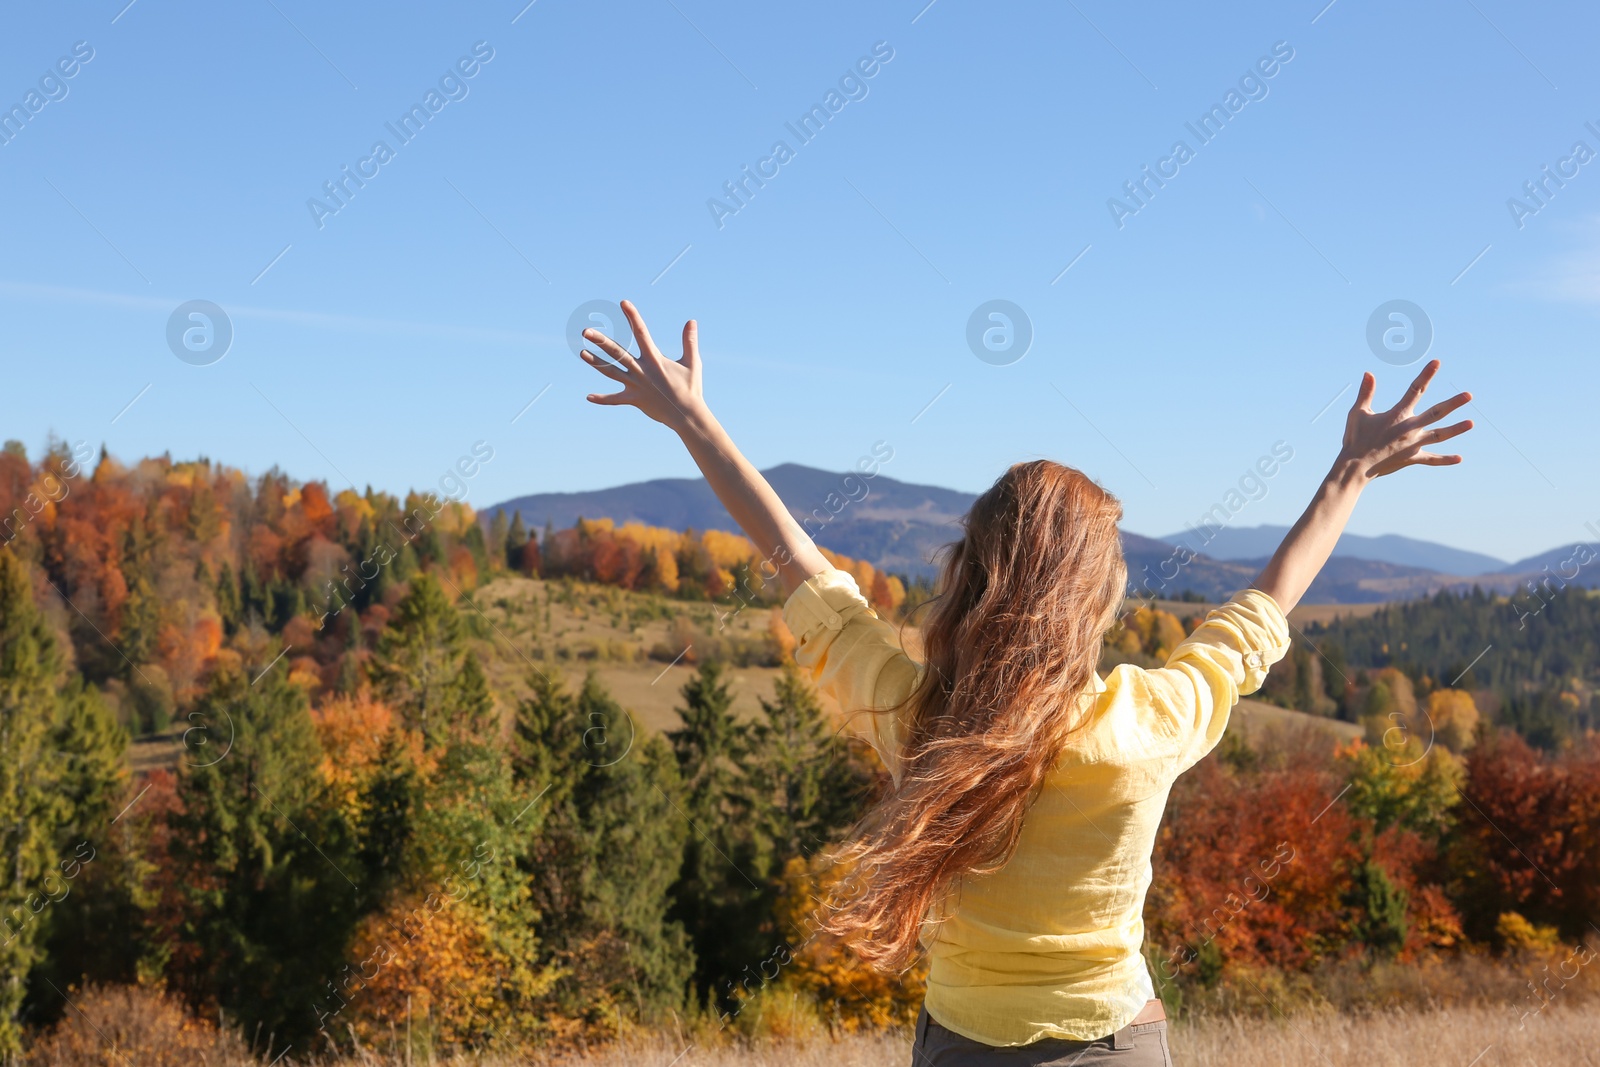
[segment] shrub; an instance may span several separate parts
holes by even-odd
[[[131,1063],[146,1067],[187,1067],[200,1062],[212,1067],[252,1067],[259,1062],[237,1033],[189,1014],[176,998],[156,988],[133,986],[91,986],[81,992],[69,993],[71,1007],[57,1025],[36,1043],[25,1059],[30,1064],[54,1067],[119,1067]]]

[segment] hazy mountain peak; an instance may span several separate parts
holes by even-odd
[[[1367,560],[1436,571],[1446,575],[1468,577],[1504,571],[1508,563],[1494,557],[1433,542],[1392,534],[1376,536],[1359,535],[1346,532],[1340,539],[1333,553],[1334,557]],[[1259,560],[1270,556],[1288,531],[1288,526],[1256,525],[1207,530],[1193,528],[1161,539],[1222,560]]]
[[[938,549],[961,536],[959,522],[975,498],[973,493],[902,481],[882,470],[868,479],[860,471],[832,472],[796,463],[782,463],[762,472],[820,545],[891,572],[932,578]],[[1499,589],[1513,588],[1522,572],[1537,573],[1544,562],[1566,558],[1570,550],[1558,549],[1512,566],[1491,556],[1398,535],[1344,535],[1331,562],[1309,592],[1307,603],[1342,603],[1396,600],[1472,583]],[[1123,530],[1131,586],[1174,598],[1187,590],[1217,601],[1248,584],[1288,530],[1281,526],[1259,525],[1207,531],[1188,530],[1159,540]],[[520,511],[528,528],[569,527],[579,518],[607,518],[669,528],[737,530],[736,525],[702,478],[661,478],[590,491],[529,494],[487,508],[481,513],[485,521],[497,511]],[[1180,544],[1197,556],[1186,560]]]

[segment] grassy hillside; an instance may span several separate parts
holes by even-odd
[[[701,654],[719,641],[735,664],[732,671],[736,713],[753,718],[762,698],[772,698],[778,665],[759,661],[764,652],[776,653],[777,609],[748,609],[729,619],[725,632],[716,630],[723,608],[597,586],[512,576],[499,578],[473,595],[492,640],[491,677],[496,684],[517,691],[531,668],[558,673],[575,686],[592,669],[643,730],[673,729],[678,723],[679,690]],[[1235,711],[1235,721],[1251,737],[1266,729],[1309,725],[1343,739],[1360,735],[1360,727],[1247,699]],[[1203,613],[1209,605],[1173,602],[1163,606],[1177,615]],[[918,630],[910,625],[901,631],[913,655],[918,647]],[[1369,605],[1340,609],[1365,614]]]
[[[761,699],[773,699],[778,673],[778,608],[749,608],[728,619],[724,630],[717,627],[727,609],[719,604],[685,601],[594,584],[511,575],[498,577],[473,593],[461,608],[477,638],[496,692],[522,695],[531,670],[559,677],[575,690],[591,670],[630,715],[636,729],[648,733],[677,727],[680,690],[703,654],[720,654],[733,664],[729,673],[736,714],[745,719],[758,715]],[[1270,729],[1310,726],[1343,740],[1361,734],[1358,726],[1246,699],[1234,712],[1235,724],[1251,739]],[[139,739],[130,750],[135,771],[174,765],[181,756],[184,722],[171,730]],[[1296,625],[1369,615],[1381,605],[1317,605],[1298,608],[1291,618]],[[1180,617],[1204,613],[1213,605],[1160,600],[1153,605]],[[909,625],[902,632],[911,651],[918,649],[918,631]],[[823,700],[837,715],[837,706]]]
[[[755,716],[761,698],[772,698],[780,650],[773,632],[773,609],[749,608],[720,623],[728,609],[706,602],[689,602],[586,583],[502,575],[472,594],[477,610],[465,609],[483,643],[492,683],[499,692],[520,692],[530,671],[537,670],[564,679],[574,688],[592,670],[645,730],[662,730],[678,724],[674,709],[679,690],[703,656],[719,654],[730,663],[736,713]]]

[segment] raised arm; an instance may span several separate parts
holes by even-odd
[[[585,349],[580,357],[598,372],[622,385],[620,393],[591,394],[586,398],[596,405],[632,405],[677,433],[720,501],[761,553],[776,567],[786,596],[812,576],[829,569],[829,564],[759,471],[745,459],[704,401],[696,321],[688,320],[683,329],[683,355],[678,361],[665,358],[656,346],[637,308],[626,300],[620,305],[630,324],[641,353],[637,359],[614,340],[591,328],[582,335],[611,357],[611,362]]]
[[[1294,525],[1253,585],[1271,596],[1286,614],[1297,604],[1331,555],[1363,489],[1373,480],[1412,465],[1445,466],[1461,463],[1461,455],[1437,455],[1426,448],[1467,432],[1474,424],[1468,419],[1441,428],[1433,425],[1471,400],[1470,393],[1463,392],[1414,415],[1415,408],[1441,364],[1436,359],[1427,364],[1394,408],[1375,413],[1370,405],[1377,385],[1372,374],[1364,374],[1355,404],[1349,413],[1341,452],[1304,513]]]

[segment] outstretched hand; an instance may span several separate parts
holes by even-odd
[[[1349,413],[1340,455],[1304,513],[1290,530],[1254,584],[1274,599],[1285,613],[1297,605],[1331,555],[1365,485],[1374,479],[1413,465],[1444,466],[1459,464],[1463,457],[1453,454],[1444,455],[1429,451],[1429,447],[1466,433],[1474,424],[1468,419],[1446,426],[1434,425],[1472,400],[1470,393],[1462,392],[1417,414],[1414,410],[1441,365],[1437,360],[1428,362],[1395,407],[1376,413],[1371,404],[1377,386],[1373,374],[1364,374],[1355,404]]]
[[[620,392],[588,395],[587,400],[598,405],[632,405],[677,433],[721,503],[765,558],[757,568],[756,583],[779,576],[787,596],[811,577],[831,567],[759,471],[739,451],[703,400],[696,323],[691,319],[683,328],[683,356],[671,361],[661,354],[636,308],[628,301],[620,302],[642,354],[636,359],[622,346],[596,329],[584,330],[583,337],[601,349],[611,360],[584,349],[580,357],[598,372],[623,386]]]
[[[1463,434],[1473,427],[1472,420],[1463,420],[1447,426],[1434,427],[1436,423],[1471,401],[1471,393],[1461,392],[1417,414],[1414,409],[1441,365],[1437,359],[1425,366],[1397,404],[1387,411],[1375,412],[1371,404],[1377,386],[1371,372],[1364,374],[1355,404],[1348,414],[1340,460],[1354,462],[1365,478],[1381,477],[1412,465],[1447,466],[1461,463],[1462,458],[1459,454],[1440,455],[1427,449],[1432,446]]]
[[[630,324],[641,354],[636,358],[614,340],[597,329],[586,329],[582,336],[612,358],[608,360],[586,349],[579,354],[582,359],[601,374],[623,385],[620,393],[590,394],[586,397],[592,403],[609,406],[626,405],[636,407],[649,417],[681,433],[689,423],[691,416],[704,410],[696,322],[690,319],[683,328],[683,354],[677,361],[666,358],[655,344],[641,315],[631,302],[625,300],[619,305]]]

